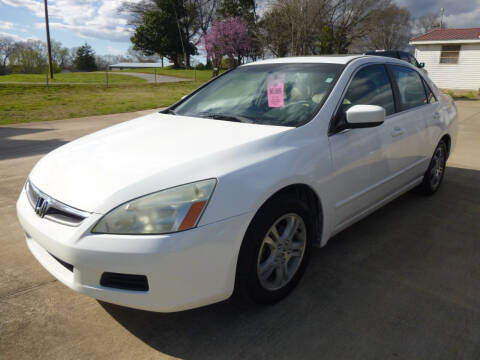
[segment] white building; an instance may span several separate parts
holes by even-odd
[[[480,28],[467,28],[463,29],[437,29],[411,39],[410,44],[415,46],[415,56],[419,63],[423,62],[430,78],[436,83],[439,88],[446,89],[471,90],[479,91],[480,87]]]

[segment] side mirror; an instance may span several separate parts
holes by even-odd
[[[372,105],[354,105],[346,111],[347,128],[362,128],[373,127],[381,125],[385,121],[386,112],[384,108],[380,106]]]
[[[425,67],[425,63],[423,62],[422,62],[418,64],[419,69],[420,68],[424,68]]]

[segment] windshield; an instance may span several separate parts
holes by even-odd
[[[181,115],[250,123],[298,127],[310,121],[319,110],[335,81],[343,69],[343,65],[337,64],[300,64],[278,64],[243,66],[225,74],[213,81],[169,112]]]

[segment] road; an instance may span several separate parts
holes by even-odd
[[[146,80],[147,83],[167,83],[178,82],[191,81],[194,79],[183,78],[163,75],[157,74],[156,79],[154,74],[147,73],[129,72],[118,72],[114,71],[109,74],[120,75],[127,75],[135,77]],[[100,83],[76,82],[50,82],[49,84],[50,86],[63,85],[83,85],[87,84],[94,85],[105,84],[105,82]],[[35,85],[46,85],[46,82],[30,82],[6,81],[2,81],[0,84],[12,84]]]
[[[298,288],[285,300],[271,307],[261,308],[240,307],[228,302],[180,313],[164,314],[140,311],[103,303],[71,291],[53,278],[37,262],[29,252],[15,214],[15,201],[32,166],[43,154],[68,141],[106,126],[135,117],[141,113],[112,115],[0,127],[0,246],[0,359],[113,359],[163,359],[172,357],[194,359],[473,359],[480,357],[480,101],[458,101],[460,116],[459,144],[451,158],[441,190],[434,197],[423,197],[413,193],[408,193],[335,237],[324,249],[314,249],[309,268]]]
[[[162,83],[175,82],[190,81],[193,79],[188,79],[176,77],[161,75],[156,74],[156,81],[155,79],[155,75],[153,74],[148,73],[128,72],[120,72],[117,74],[124,75],[128,75],[144,79],[149,83],[156,83],[154,82]]]

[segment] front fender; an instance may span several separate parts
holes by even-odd
[[[306,185],[314,191],[323,207],[322,195],[325,182],[331,168],[330,154],[328,150],[320,151],[322,141],[306,141],[303,145],[292,147],[284,146],[263,154],[261,159],[241,168],[220,176],[214,193],[199,225],[202,225],[218,221],[224,218],[249,213],[249,222],[261,206],[276,193],[287,186],[298,184]],[[323,223],[327,225],[328,215],[326,213]],[[324,236],[329,226],[323,226]]]

